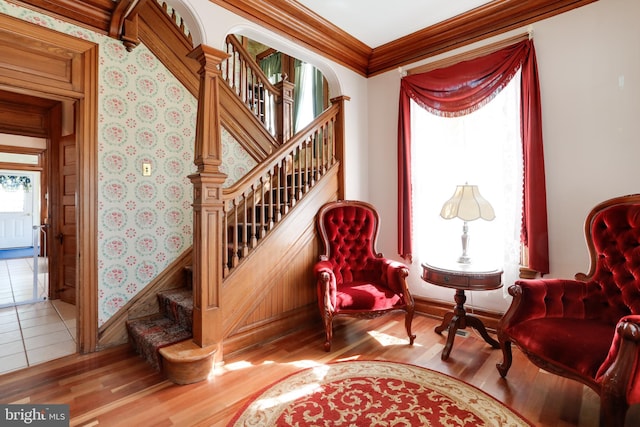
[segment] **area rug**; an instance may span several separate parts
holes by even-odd
[[[403,426],[533,426],[523,418],[478,388],[441,373],[413,365],[383,361],[349,361],[328,364],[302,370],[281,380],[253,396],[245,407],[234,417],[229,426]]]

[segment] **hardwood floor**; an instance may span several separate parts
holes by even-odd
[[[403,324],[403,316],[399,314],[371,320],[339,319],[335,322],[333,349],[329,354],[323,350],[323,334],[319,327],[303,330],[253,349],[227,356],[224,364],[206,381],[181,387],[166,381],[125,345],[89,355],[75,355],[0,376],[0,403],[65,403],[70,405],[71,426],[120,426],[124,425],[167,426],[225,426],[253,393],[289,374],[313,365],[348,359],[378,359],[410,363],[446,373],[476,386],[513,408],[537,426],[597,426],[599,402],[597,395],[582,385],[539,370],[516,349],[514,353],[514,362],[506,381],[500,378],[494,365],[501,360],[501,351],[492,349],[472,330],[468,337],[457,336],[449,359],[445,363],[439,358],[446,339],[432,331],[440,320],[418,315],[414,320],[414,332],[418,335],[413,347],[408,346]],[[640,426],[640,404],[629,410],[626,426]]]

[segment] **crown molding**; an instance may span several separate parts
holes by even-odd
[[[364,76],[369,77],[501,34],[591,3],[598,0],[495,0],[470,11],[375,48],[371,48],[294,0],[208,0],[218,5],[279,34],[319,54]],[[11,0],[16,3],[69,19],[108,34],[116,7],[122,0]]]
[[[366,75],[371,48],[294,0],[272,0],[268,1],[260,0],[208,0],[243,17],[297,42],[313,51],[361,74]]]
[[[111,23],[112,15],[117,5],[120,0],[16,0],[9,0],[15,3],[28,8],[42,12],[46,14],[61,17],[104,34],[108,33]]]
[[[598,0],[495,0],[470,11],[388,43],[372,49],[339,28],[330,23],[294,0],[273,0],[269,2],[254,0],[209,0],[214,3],[296,41],[312,50],[357,72],[368,77],[479,41],[588,4]]]
[[[368,77],[439,54],[510,31],[591,3],[598,0],[542,0],[532,1],[510,0],[496,0],[470,11],[388,43],[374,49],[371,55],[367,71]]]

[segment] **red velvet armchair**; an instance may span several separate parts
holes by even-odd
[[[411,326],[414,313],[414,301],[408,289],[406,281],[409,271],[403,264],[385,258],[375,250],[379,224],[379,215],[372,205],[358,201],[338,201],[325,204],[319,211],[317,217],[317,228],[324,246],[324,252],[315,266],[319,309],[323,319],[326,335],[324,347],[326,351],[330,351],[333,332],[333,319],[337,316],[348,316],[364,318],[373,318],[395,311],[405,311],[405,325],[411,346],[415,338],[411,331]]]
[[[512,363],[511,343],[515,344],[536,365],[550,372],[582,382],[593,389],[600,397],[600,426],[623,426],[628,406],[640,402],[640,194],[615,198],[601,203],[589,213],[585,222],[585,234],[591,260],[590,270],[587,274],[577,273],[574,280],[562,279],[539,279],[518,281],[508,289],[514,300],[498,326],[498,337],[503,353],[503,362],[497,365],[500,376],[505,377]]]

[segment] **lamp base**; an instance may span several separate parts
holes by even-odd
[[[467,249],[469,241],[468,228],[467,220],[463,222],[463,233],[461,237],[462,249],[462,255],[458,259],[458,263],[465,264],[470,264],[471,260],[467,253]]]
[[[471,259],[469,256],[463,255],[459,257],[457,262],[463,264],[471,264]]]

